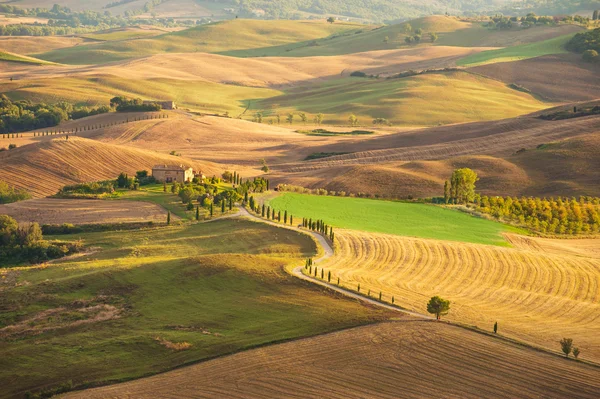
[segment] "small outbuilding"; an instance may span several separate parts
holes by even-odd
[[[176,182],[183,183],[192,181],[195,176],[194,172],[192,168],[185,167],[184,165],[157,165],[152,168],[152,175],[156,180],[157,182],[164,183],[162,182],[171,183]]]

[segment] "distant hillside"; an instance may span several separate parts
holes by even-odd
[[[98,64],[167,52],[172,53],[218,52],[276,46],[317,39],[360,27],[356,24],[329,24],[324,21],[264,21],[235,19],[196,27],[150,38],[97,43],[56,50],[40,55],[41,59],[68,64]]]

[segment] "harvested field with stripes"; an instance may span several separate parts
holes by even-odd
[[[244,352],[132,382],[68,394],[63,397],[71,399],[146,398],[167,397],[190,398],[211,398],[224,397],[240,399],[259,398],[263,399],[288,397],[334,399],[461,398],[465,399],[506,398],[596,398],[600,388],[600,369],[566,360],[547,354],[510,344],[443,323],[408,320],[356,328],[321,336]]]
[[[438,295],[452,302],[448,319],[490,331],[497,320],[501,334],[556,351],[560,350],[559,340],[569,336],[581,350],[581,358],[600,361],[600,262],[597,257],[561,255],[544,251],[410,238],[345,230],[337,230],[336,256],[323,266],[332,272],[334,278],[340,277],[342,284],[355,290],[360,282],[362,292],[377,296],[382,290],[384,301],[390,301],[393,295],[396,304],[425,314],[429,297]],[[559,242],[566,246],[570,240]]]
[[[70,184],[110,179],[114,179],[119,173],[125,172],[133,176],[137,170],[150,170],[155,164],[186,164],[205,171],[205,173],[220,172],[221,168],[211,169],[210,164],[204,163],[201,167],[192,161],[173,156],[121,146],[101,143],[97,141],[71,136],[68,140],[60,138],[29,145],[9,151],[0,152],[0,167],[2,179],[14,186],[28,190],[34,197],[46,196],[56,194],[60,187]]]

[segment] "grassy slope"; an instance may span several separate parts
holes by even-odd
[[[17,324],[50,309],[65,308],[50,317],[41,317],[23,325],[30,329],[8,337],[0,335],[0,382],[3,387],[0,397],[14,397],[26,390],[55,385],[71,379],[74,384],[127,379],[158,372],[180,365],[274,341],[312,335],[381,319],[384,314],[362,307],[353,301],[341,301],[308,287],[282,271],[283,266],[315,254],[316,246],[310,238],[293,232],[243,220],[224,220],[211,223],[132,232],[111,232],[80,235],[88,246],[102,248],[95,254],[41,268],[4,271],[5,281],[20,281],[22,286],[3,291],[0,301],[3,311],[0,316],[0,327]],[[75,326],[69,323],[88,318],[79,304],[89,300],[88,306],[103,304],[114,306],[120,317]],[[175,343],[189,342],[192,348],[182,351],[171,350],[157,342],[156,337]]]
[[[144,29],[132,27],[132,28],[113,29],[104,31],[96,32],[82,35],[79,37],[100,41],[118,41],[127,40],[138,39],[151,36],[155,36],[166,33],[162,30],[156,29]]]
[[[473,54],[462,59],[456,63],[460,66],[473,66],[482,65],[500,62],[508,62],[532,58],[546,55],[563,53],[567,52],[564,46],[573,36],[572,34],[562,36],[539,42],[526,44],[495,50],[491,50]]]
[[[290,57],[321,56],[339,55],[378,50],[389,50],[404,47],[408,47],[404,40],[406,36],[405,28],[406,22],[377,28],[369,26],[358,27],[326,38],[286,44],[279,46],[233,50],[222,52],[226,55],[241,57],[283,56]],[[458,21],[453,17],[432,16],[413,20],[409,22],[413,30],[421,29],[425,32],[452,32],[470,28],[471,24]],[[429,42],[429,37],[425,33],[423,42]],[[443,37],[444,33],[439,36]]]
[[[511,228],[495,222],[473,217],[463,213],[425,204],[416,204],[355,198],[349,198],[305,195],[292,193],[286,193],[270,200],[269,204],[277,210],[286,210],[296,218],[301,217],[321,219],[326,223],[335,227],[366,231],[418,237],[486,244],[501,245],[507,245],[500,233]]]
[[[248,100],[266,98],[282,94],[277,90],[230,85],[201,81],[188,81],[168,78],[158,79],[138,80],[109,75],[104,76],[86,78],[82,77],[70,77],[62,79],[58,85],[56,79],[37,79],[16,81],[5,85],[5,93],[14,99],[27,99],[37,102],[46,102],[67,101],[80,105],[106,105],[113,96],[120,95],[131,97],[139,97],[145,99],[161,99],[166,98],[176,101],[179,107],[202,111],[223,113],[229,111],[233,117],[240,114],[246,109]]]
[[[21,63],[41,65],[49,65],[53,63],[49,62],[31,57],[5,52],[0,51],[0,61],[12,62]]]
[[[177,32],[170,33],[152,38],[94,44],[57,50],[39,55],[43,59],[69,64],[97,64],[167,52],[191,53],[196,52],[218,52],[280,45],[325,37],[338,32],[356,28],[356,24],[328,24],[323,21],[316,22],[300,21],[271,21],[243,20],[239,19],[201,26]]]
[[[509,88],[499,82],[482,77],[461,72],[428,74],[400,79],[387,80],[381,79],[346,78],[328,81],[317,86],[313,86],[291,89],[284,95],[255,102],[251,106],[258,110],[267,110],[282,114],[292,111],[300,111],[312,113],[325,113],[325,123],[347,123],[348,114],[353,113],[362,118],[362,123],[370,123],[373,118],[386,118],[396,124],[405,125],[432,125],[509,118],[536,111],[548,106],[529,95]]]

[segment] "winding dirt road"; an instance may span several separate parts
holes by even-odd
[[[402,309],[364,296],[336,285],[328,283],[302,273],[303,267],[299,266],[292,270],[292,275],[302,280],[316,284],[369,304],[415,317],[431,320],[433,320],[433,317],[423,314]],[[249,212],[244,208],[240,207],[240,212],[232,216],[244,217],[278,227],[292,230],[311,235],[315,238],[325,253],[313,263],[317,264],[321,263],[334,255],[334,250],[328,241],[319,233],[293,226],[272,222],[254,215]]]

